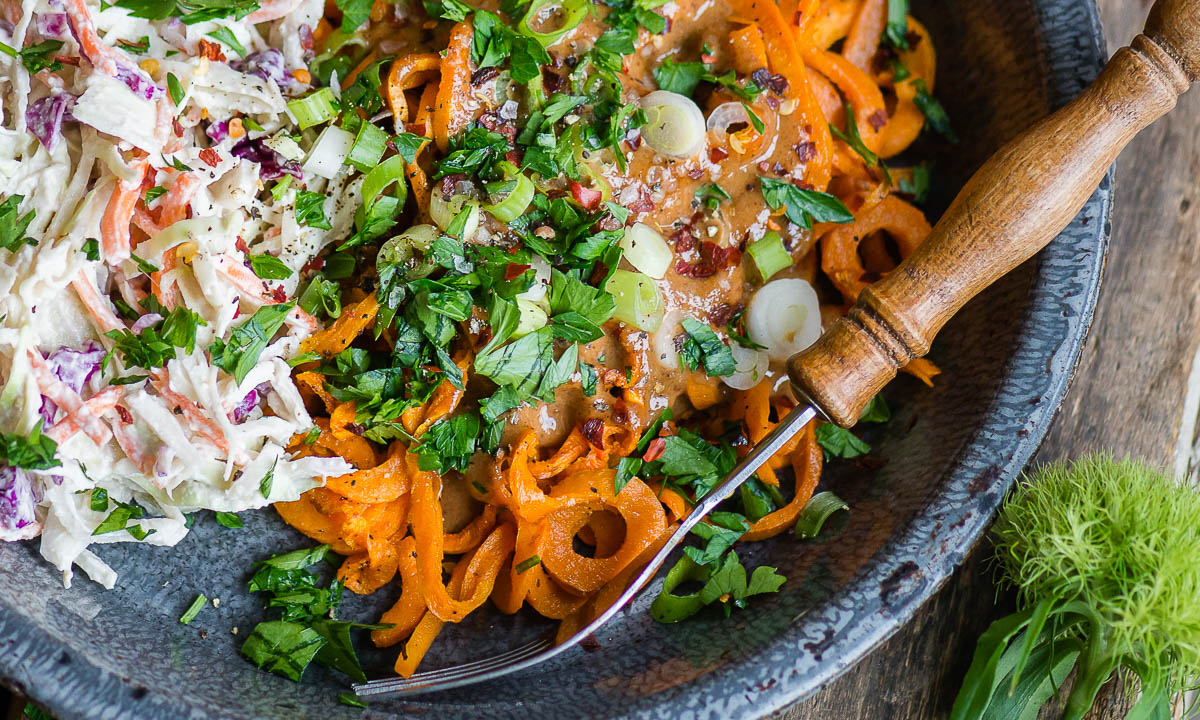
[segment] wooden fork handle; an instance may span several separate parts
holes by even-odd
[[[1114,55],[1097,79],[1077,99],[1044,119],[993,155],[965,186],[925,242],[895,270],[862,292],[856,305],[815,344],[789,360],[789,373],[794,386],[835,422],[848,427],[855,423],[866,405],[904,365],[928,352],[933,337],[968,300],[1041,249],[1069,223],[1089,198],[1118,154],[1136,134],[1172,109],[1180,96],[1200,75],[1200,0],[1157,0],[1143,33]]]

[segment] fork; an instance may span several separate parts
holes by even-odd
[[[1045,118],[993,155],[965,186],[924,243],[895,270],[862,292],[855,306],[812,346],[789,360],[788,369],[794,391],[804,401],[791,411],[678,526],[668,540],[610,607],[560,645],[547,636],[495,657],[402,678],[378,680],[353,686],[359,696],[426,693],[487,681],[525,669],[564,653],[584,641],[631,602],[698,522],[728,498],[799,430],[818,417],[850,428],[868,403],[904,365],[928,352],[933,336],[968,300],[1041,249],[1077,214],[1122,149],[1136,134],[1173,108],[1179,96],[1200,76],[1200,0],[1157,0],[1142,34],[1114,55],[1096,80],[1077,99]]]

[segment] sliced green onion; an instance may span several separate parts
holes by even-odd
[[[763,280],[767,281],[776,273],[792,265],[793,259],[784,247],[780,235],[774,231],[768,231],[763,237],[751,244],[745,249],[752,258]]]
[[[660,234],[648,225],[639,222],[625,230],[619,245],[624,249],[624,257],[639,271],[654,279],[662,279],[674,258],[671,248]]]
[[[370,169],[364,177],[361,189],[362,202],[366,205],[371,205],[392,183],[396,183],[396,190],[393,194],[399,199],[402,206],[407,196],[407,185],[404,172],[405,166],[403,156],[396,155]]]
[[[421,224],[411,227],[402,233],[386,241],[377,253],[377,265],[402,265],[408,262],[414,255],[414,251],[418,251],[424,254],[439,235],[439,231],[433,225]]]
[[[536,302],[524,299],[517,299],[517,306],[520,314],[518,324],[512,335],[514,339],[522,337],[546,326],[548,319],[547,312]]]
[[[340,128],[331,125],[324,128],[309,152],[301,170],[307,173],[330,179],[334,178],[343,166],[355,143],[354,135]],[[289,180],[291,175],[284,178]]]
[[[372,123],[363,121],[359,127],[356,138],[346,161],[362,172],[368,172],[377,166],[385,151],[388,138],[387,134]]]
[[[664,312],[664,305],[662,297],[655,282],[645,274],[618,269],[613,272],[606,285],[607,291],[613,295],[616,307],[613,316],[618,320],[637,327],[645,332],[655,332],[661,324]]]
[[[429,210],[431,218],[438,227],[444,230],[450,226],[456,216],[468,206],[472,206],[478,211],[478,203],[468,194],[453,195],[448,199],[442,192],[441,183],[434,183],[430,196],[430,205]],[[473,235],[478,226],[478,212],[474,212],[474,226],[469,221],[464,237]]]
[[[696,155],[704,146],[706,139],[706,120],[694,101],[680,94],[664,90],[657,90],[642,98],[641,105],[648,121],[641,128],[641,136],[651,148],[664,155],[679,158],[687,158]]]
[[[504,181],[493,183],[488,183],[485,187],[490,194],[506,194],[500,202],[482,207],[503,223],[510,222],[522,214],[534,197],[535,189],[533,182],[526,176],[520,172],[519,168],[510,162],[503,161],[495,165],[503,174]]]
[[[521,574],[538,565],[541,563],[540,557],[538,555],[534,555],[516,565],[515,569],[517,574]]]
[[[191,604],[179,619],[179,622],[186,625],[191,623],[198,615],[208,601],[205,595],[201,594],[195,598]]]
[[[552,45],[568,32],[578,26],[588,14],[590,3],[586,0],[534,0],[529,9],[519,22],[517,28],[518,32],[535,39],[544,47]],[[554,26],[553,30],[544,31],[532,28],[531,23],[543,29],[548,25]]]
[[[795,526],[795,536],[800,539],[811,539],[818,536],[824,524],[831,516],[837,512],[850,509],[848,505],[832,492],[826,491],[814,495],[805,506]]]
[[[287,102],[287,109],[296,120],[298,125],[301,130],[332,120],[337,114],[336,100],[331,88],[324,87],[304,97],[291,100]]]
[[[582,160],[581,156],[582,152],[578,150],[576,152],[576,162],[577,168],[582,178],[587,178],[590,182],[591,189],[599,190],[601,194],[601,202],[607,202],[611,200],[612,195],[611,186],[609,182],[587,162]]]
[[[711,571],[706,567],[699,565],[685,554],[666,575],[662,589],[651,605],[650,611],[653,618],[662,623],[676,623],[692,616],[704,606],[700,591],[685,595],[674,594],[675,588],[687,581],[702,583],[708,580]]]

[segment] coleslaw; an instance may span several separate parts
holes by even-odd
[[[214,3],[122,2],[120,6],[76,0],[6,0],[0,6],[0,354],[0,418],[5,462],[0,465],[0,540],[40,539],[40,552],[71,582],[74,566],[110,589],[117,574],[88,547],[116,541],[172,546],[187,534],[188,513],[202,509],[237,512],[291,499],[352,467],[340,458],[292,457],[284,448],[313,427],[288,365],[304,339],[339,310],[297,300],[317,252],[352,229],[361,174],[342,164],[323,174],[307,172],[289,99],[311,89],[312,30],[323,15],[323,0]]]

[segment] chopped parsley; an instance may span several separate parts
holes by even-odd
[[[930,93],[924,79],[917,79],[913,83],[918,92],[912,101],[926,117],[926,125],[948,140],[951,144],[959,144],[959,139],[952,127],[947,113],[939,101]]]
[[[332,227],[326,216],[324,208],[325,196],[320,193],[303,190],[296,192],[294,211],[296,219],[299,224],[315,228],[328,230]]]
[[[35,215],[35,210],[30,210],[23,215],[19,215],[19,206],[25,197],[21,195],[10,195],[0,205],[0,246],[14,253],[23,245],[37,245],[37,241],[25,234]]]
[[[277,555],[256,564],[256,571],[248,585],[249,591],[267,594],[267,607],[280,609],[281,619],[259,623],[241,646],[242,655],[260,668],[299,682],[306,668],[313,662],[342,672],[356,682],[366,682],[350,634],[351,629],[386,629],[391,625],[366,625],[335,620],[343,589],[342,581],[335,579],[326,585],[309,568],[322,562],[329,551],[328,544]]]
[[[787,217],[792,223],[805,228],[811,228],[813,222],[849,223],[854,221],[854,216],[835,196],[820,191],[803,189],[785,181],[760,176],[760,184],[764,200],[772,210],[784,209]]]
[[[269,305],[259,308],[249,320],[234,329],[228,342],[218,337],[208,348],[212,358],[212,364],[226,371],[240,384],[247,374],[255,367],[262,352],[282,325],[295,303],[289,302],[284,304]]]
[[[689,316],[684,318],[682,322],[686,337],[679,351],[680,357],[685,366],[692,370],[696,370],[702,365],[709,376],[727,376],[735,373],[735,363],[730,349],[708,325]]]
[[[115,341],[113,350],[106,356],[102,365],[106,370],[111,354],[118,351],[127,366],[149,369],[163,367],[167,361],[176,357],[176,348],[182,348],[189,354],[194,351],[197,328],[207,323],[197,314],[180,305],[159,321],[135,334],[130,329],[118,329],[107,332],[105,336]]]
[[[16,433],[0,433],[0,451],[3,455],[4,462],[13,467],[34,470],[45,470],[60,466],[61,462],[55,458],[57,444],[51,439],[42,434],[43,421],[39,420],[27,437]]]

